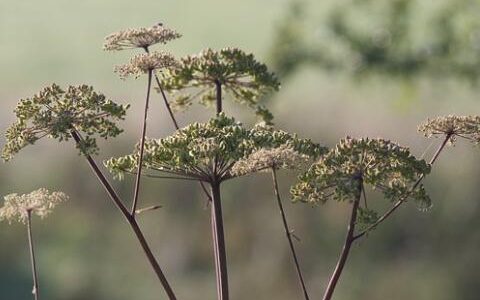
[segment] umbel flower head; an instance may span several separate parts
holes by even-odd
[[[221,114],[206,123],[195,123],[177,131],[173,135],[159,140],[152,139],[146,140],[143,164],[146,169],[154,172],[170,174],[210,182],[228,180],[238,175],[231,173],[232,166],[238,161],[255,151],[264,147],[278,147],[282,144],[289,144],[296,151],[306,154],[319,152],[321,147],[308,140],[302,140],[291,134],[281,131],[275,131],[260,127],[256,127],[249,130],[233,119]],[[114,175],[121,178],[124,173],[135,173],[137,168],[138,148],[133,154],[108,160],[105,164]]]
[[[180,64],[176,67],[164,73],[162,84],[167,91],[179,92],[189,88],[194,88],[197,90],[190,94],[179,93],[175,100],[176,109],[182,109],[192,104],[192,101],[198,98],[201,104],[207,105],[214,101],[216,96],[215,91],[216,85],[218,84],[233,96],[236,101],[242,104],[246,104],[251,107],[255,107],[260,97],[270,92],[278,90],[280,85],[274,74],[269,72],[265,64],[258,62],[252,54],[247,54],[242,50],[235,48],[225,48],[218,51],[207,49],[196,55],[192,55],[182,58]]]
[[[480,116],[461,116],[449,115],[447,116],[440,116],[436,118],[427,120],[419,126],[418,130],[424,134],[428,138],[435,136],[449,136],[449,141],[452,145],[458,137],[464,138],[476,144],[480,142]]]
[[[165,44],[170,41],[181,37],[181,35],[175,31],[166,27],[163,24],[159,23],[149,27],[143,27],[135,29],[128,29],[113,33],[106,37],[104,42],[103,49],[109,51],[116,51],[135,48],[141,48],[146,49],[155,44]]]
[[[271,169],[297,169],[306,164],[309,160],[309,155],[301,154],[288,145],[282,145],[275,148],[262,148],[252,153],[245,158],[238,161],[233,165],[231,173],[237,176],[259,172],[263,171],[267,171]]]
[[[408,149],[390,141],[381,139],[353,139],[348,137],[340,141],[337,145],[310,167],[308,171],[299,177],[299,181],[291,190],[294,201],[300,201],[312,203],[323,203],[330,199],[341,201],[346,199],[351,201],[356,197],[360,197],[359,192],[363,185],[370,185],[373,189],[380,190],[386,198],[393,201],[399,197],[408,196],[416,201],[421,208],[428,208],[432,204],[422,185],[412,191],[413,186],[420,176],[424,176],[430,172],[430,166],[423,160],[417,160]]]
[[[24,147],[46,136],[57,139],[61,141],[70,139],[72,130],[85,133],[85,138],[79,146],[83,153],[96,153],[98,149],[94,135],[98,135],[103,138],[114,137],[123,131],[114,122],[124,119],[128,105],[120,105],[109,100],[103,95],[95,92],[92,87],[86,85],[70,86],[65,90],[61,89],[58,85],[54,84],[45,88],[32,97],[20,100],[15,110],[17,120],[6,130],[6,144],[3,149],[2,156],[3,160],[9,160]]]
[[[131,58],[128,64],[120,65],[115,67],[114,71],[119,74],[122,79],[124,79],[129,76],[133,76],[136,78],[143,74],[145,74],[150,71],[154,71],[172,67],[178,64],[173,55],[167,52],[161,51],[155,51],[150,53],[138,54]]]
[[[19,195],[15,193],[4,196],[4,204],[0,209],[0,221],[5,220],[10,223],[13,221],[18,221],[23,223],[27,223],[28,214],[31,213],[43,218],[50,214],[56,205],[67,200],[68,196],[61,192],[54,192],[50,193],[46,188],[41,188],[28,194]]]

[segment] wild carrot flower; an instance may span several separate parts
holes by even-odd
[[[143,27],[135,29],[128,29],[113,33],[105,38],[103,49],[107,51],[116,51],[135,48],[147,48],[155,44],[165,44],[170,41],[181,37],[181,35],[175,31],[166,27],[162,24],[159,23],[150,27]]]
[[[124,79],[129,76],[133,76],[136,78],[151,71],[159,70],[175,66],[177,62],[173,55],[167,52],[163,52],[155,51],[155,52],[140,54],[135,56],[131,58],[129,64],[120,65],[115,67],[115,72],[119,74],[122,79]]]
[[[433,119],[429,119],[420,125],[418,129],[421,132],[428,138],[441,135],[450,137],[449,142],[453,145],[457,138],[460,137],[471,141],[477,145],[480,141],[480,116],[463,116],[449,115],[447,116],[440,116]]]
[[[46,136],[62,141],[70,139],[72,130],[77,130],[86,134],[85,138],[79,146],[82,153],[96,153],[98,149],[94,135],[98,135],[103,138],[113,137],[123,132],[114,121],[123,120],[129,105],[119,105],[108,99],[102,94],[95,92],[92,87],[86,85],[70,86],[65,90],[61,89],[58,85],[54,84],[45,88],[32,97],[20,100],[15,110],[17,120],[6,130],[6,144],[3,149],[2,156],[3,160],[9,160],[24,147]]]
[[[55,206],[62,202],[66,201],[69,197],[67,195],[61,192],[54,192],[50,193],[46,188],[41,188],[28,194],[19,195],[15,193],[4,196],[4,204],[0,209],[0,220],[5,220],[10,223],[13,221],[18,221],[25,224],[27,221],[28,213],[34,214],[42,218],[43,218],[50,214]]]

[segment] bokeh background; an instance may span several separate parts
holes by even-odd
[[[112,71],[113,65],[123,63],[133,52],[107,53],[101,50],[103,38],[110,33],[128,27],[147,26],[160,21],[181,32],[183,37],[166,47],[178,56],[197,52],[206,47],[236,46],[253,53],[280,74],[282,90],[264,101],[274,114],[277,126],[331,146],[346,135],[355,136],[383,137],[411,147],[415,155],[429,157],[438,140],[426,140],[416,132],[417,125],[428,117],[444,114],[479,114],[477,75],[480,39],[478,1],[375,0],[309,1],[266,0],[262,1],[88,0],[81,1],[53,0],[32,1],[0,0],[0,131],[4,131],[14,119],[13,110],[17,101],[54,82],[61,85],[87,83],[121,103],[132,103],[132,109],[123,125],[125,133],[108,143],[102,142],[98,161],[130,152],[140,132],[140,117],[146,79],[122,81]],[[480,292],[480,264],[479,149],[461,142],[443,153],[425,184],[435,204],[429,212],[419,212],[413,204],[405,205],[392,218],[354,248],[334,299],[466,299],[477,299]],[[0,194],[25,193],[40,187],[65,191],[72,198],[47,219],[33,221],[43,299],[119,299],[163,299],[164,295],[131,232],[71,143],[60,144],[46,139],[21,152],[12,162],[0,165]],[[224,185],[224,209],[232,299],[301,299],[300,293],[271,189],[270,177],[265,173],[229,182]],[[206,201],[196,183],[146,180],[141,195],[142,206],[161,204],[163,208],[141,215],[141,224],[180,299],[215,299],[215,286],[209,217]],[[348,203],[330,203],[316,207],[285,202],[291,224],[300,240],[298,247],[312,299],[319,299],[341,248],[348,215]],[[31,279],[25,226],[3,223],[0,227],[0,299],[10,300],[31,299]],[[149,137],[164,137],[173,131],[158,94],[150,110]],[[207,120],[213,111],[195,106],[190,112],[179,114],[179,123]],[[249,126],[256,121],[249,112],[227,101],[225,110]],[[114,184],[126,200],[132,195],[133,181],[128,179]],[[283,199],[288,200],[288,189],[295,179],[295,173],[281,173]],[[383,209],[388,203],[372,195],[371,202]]]

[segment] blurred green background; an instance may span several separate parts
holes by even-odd
[[[420,157],[431,143],[416,132],[417,125],[426,118],[442,114],[479,114],[477,77],[478,43],[478,1],[358,1],[308,1],[292,3],[286,0],[202,1],[47,0],[39,1],[0,0],[0,100],[0,128],[2,133],[14,119],[13,110],[18,99],[29,96],[52,82],[63,85],[87,83],[119,102],[133,104],[124,126],[126,132],[116,139],[104,144],[98,161],[131,151],[140,131],[140,117],[146,79],[122,81],[112,72],[113,65],[124,62],[133,52],[107,53],[101,50],[103,38],[111,32],[128,27],[147,26],[160,21],[182,33],[184,37],[166,47],[178,56],[197,52],[206,47],[236,46],[253,53],[280,73],[283,84],[281,91],[266,101],[280,128],[298,133],[330,146],[345,135],[383,137],[409,146]],[[47,139],[23,150],[12,162],[0,165],[0,194],[25,193],[40,187],[64,191],[72,198],[47,219],[33,221],[43,299],[163,299],[163,292],[129,229],[71,143],[59,144]],[[460,143],[443,154],[425,184],[435,204],[432,210],[420,213],[413,205],[405,205],[386,223],[355,247],[337,290],[335,299],[477,299],[480,292],[480,214],[478,186],[480,173],[480,152],[469,145]],[[300,299],[300,293],[271,189],[270,177],[265,173],[229,182],[224,185],[224,209],[232,299]],[[206,201],[196,183],[146,180],[141,195],[141,205],[161,204],[164,208],[142,215],[141,224],[180,299],[215,299],[215,286],[209,217]],[[331,203],[318,207],[286,203],[290,222],[301,239],[298,248],[312,298],[319,299],[341,248],[348,215],[347,203]],[[0,224],[0,300],[30,299],[31,283],[25,226]],[[151,109],[149,137],[162,137],[173,131],[157,94]],[[180,123],[206,120],[213,111],[197,107],[178,116]],[[255,121],[246,111],[228,102],[225,110],[247,124]],[[114,183],[126,200],[132,195],[133,182],[129,179]],[[280,176],[284,199],[288,200],[288,189],[295,179],[295,174],[285,173]],[[409,6],[407,14],[401,7],[406,2]],[[382,199],[374,199],[382,208]]]

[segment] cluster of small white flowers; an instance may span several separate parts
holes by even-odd
[[[28,194],[19,195],[14,193],[4,196],[4,205],[0,209],[0,220],[5,220],[9,222],[16,221],[27,223],[28,213],[34,214],[42,218],[46,217],[50,213],[56,205],[67,200],[68,196],[61,192],[54,192],[50,193],[46,188],[41,188]]]
[[[141,75],[153,70],[157,70],[174,66],[178,63],[175,58],[171,53],[161,51],[155,51],[155,52],[140,54],[135,56],[131,58],[129,63],[127,64],[116,66],[114,70],[123,79],[131,75],[135,76],[135,79]]]
[[[454,143],[457,137],[465,138],[477,144],[480,142],[480,116],[463,116],[449,115],[447,116],[442,116],[427,120],[419,126],[418,130],[423,133],[428,138],[438,135],[450,135],[450,143]]]
[[[240,160],[233,165],[231,172],[232,175],[237,176],[268,170],[271,168],[280,169],[294,169],[302,167],[309,161],[309,156],[301,154],[288,145],[282,145],[275,148],[263,148],[254,152],[244,159]]]
[[[170,41],[182,36],[174,30],[167,28],[161,24],[157,24],[151,27],[145,27],[134,29],[128,29],[113,33],[106,37],[103,49],[107,51],[116,51],[134,48],[147,48],[152,45],[160,43],[165,44]]]

